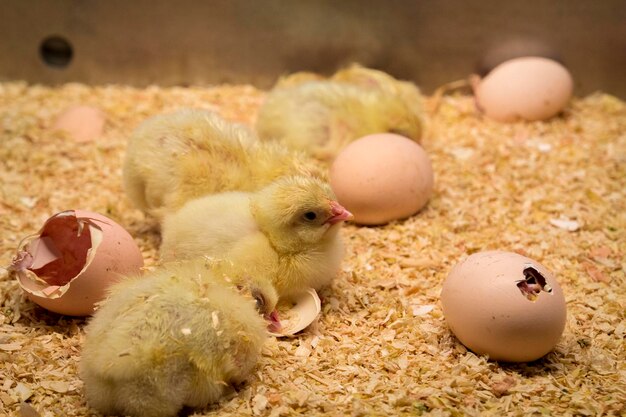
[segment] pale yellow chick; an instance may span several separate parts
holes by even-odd
[[[157,115],[147,120],[136,129],[129,140],[123,168],[124,188],[131,201],[143,211],[160,218],[167,212],[179,208],[188,200],[212,193],[235,190],[254,191],[284,175],[313,175],[323,177],[323,175],[306,157],[275,143],[262,143],[257,140],[256,134],[243,125],[229,122],[213,112],[196,109],[184,109],[173,113]]]
[[[305,71],[301,71],[282,76],[279,78],[274,87],[285,87],[298,85],[306,82],[315,81],[321,81],[325,79],[325,77],[319,74],[313,72]]]
[[[294,149],[306,152],[318,159],[329,162],[349,143],[368,134],[388,132],[400,134],[416,141],[420,141],[422,130],[422,120],[419,90],[410,83],[398,81],[387,75],[388,79],[374,70],[358,69],[347,69],[326,80],[314,80],[306,73],[297,73],[290,77],[283,78],[268,94],[259,112],[256,128],[260,138],[265,141],[278,140]]]
[[[165,265],[141,277],[129,278],[112,287],[110,297],[96,312],[87,327],[80,363],[80,371],[88,404],[103,414],[155,417],[176,416],[183,407],[204,407],[217,400],[235,385],[244,381],[254,368],[267,335],[266,323],[260,313],[267,315],[274,310],[277,299],[275,291],[268,281],[249,276],[244,273],[231,273],[234,269],[213,266],[201,258],[187,262]]]
[[[280,297],[289,299],[311,287],[318,289],[330,283],[337,274],[344,254],[344,247],[339,231],[343,221],[351,219],[352,215],[338,203],[329,185],[317,179],[308,177],[284,177],[255,193],[233,192],[213,195],[190,201],[179,211],[165,217],[162,228],[161,257],[165,260],[185,259],[200,256],[208,256],[228,259],[237,265],[248,265],[263,269],[266,276],[270,277]]]
[[[335,81],[344,82],[382,91],[398,96],[405,102],[422,124],[424,123],[424,119],[423,98],[419,89],[415,84],[409,81],[403,81],[395,78],[383,71],[367,68],[357,64],[354,64],[336,72],[331,79]]]

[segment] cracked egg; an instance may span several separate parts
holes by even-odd
[[[562,291],[552,273],[536,261],[515,253],[500,251],[487,251],[473,254],[455,266],[450,272],[443,285],[441,301],[445,318],[454,335],[468,348],[478,354],[487,354],[491,359],[508,362],[525,362],[539,359],[553,349],[563,333],[566,317],[566,305]]]
[[[9,268],[11,275],[16,278],[29,299],[42,307],[57,313],[75,316],[84,316],[93,313],[96,303],[105,298],[107,288],[126,274],[139,274],[143,261],[140,250],[128,232],[112,220],[98,213],[76,210],[68,210],[54,215],[48,219],[38,233],[23,240]]]

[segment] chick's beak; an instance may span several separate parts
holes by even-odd
[[[278,314],[279,313],[275,310],[270,313],[265,315],[264,318],[269,322],[268,327],[268,331],[274,333],[279,333],[282,328]]]
[[[333,225],[342,221],[350,220],[355,217],[346,209],[336,201],[331,201],[330,204],[331,212],[331,216],[326,222]]]

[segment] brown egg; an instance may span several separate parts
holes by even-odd
[[[475,82],[474,93],[478,107],[490,118],[503,122],[546,120],[556,115],[565,108],[573,93],[573,80],[568,70],[558,62],[547,58],[539,57],[522,57],[509,60],[499,65],[495,68],[481,80]]]
[[[94,305],[105,298],[107,288],[124,275],[138,274],[144,262],[140,250],[128,232],[112,220],[100,214],[86,211],[70,210],[56,214],[47,220],[36,236],[27,239],[27,243],[20,248],[9,269],[16,278],[30,300],[51,311],[67,315],[82,316],[91,314],[94,310]]]
[[[67,132],[72,138],[78,142],[87,142],[98,138],[102,133],[105,122],[105,115],[99,108],[83,105],[78,105],[66,108],[57,118],[52,128],[54,130],[61,130]]]
[[[427,154],[419,144],[402,136],[388,133],[380,133],[366,136],[353,142],[343,149],[332,164],[330,172],[330,184],[340,203],[354,215],[354,221],[359,224],[372,225],[384,224],[392,220],[405,218],[416,213],[428,202],[433,190],[433,171]]]
[[[553,349],[563,333],[566,317],[566,306],[562,291],[551,272],[537,262],[515,253],[499,251],[487,251],[473,254],[453,268],[444,283],[441,295],[441,301],[445,318],[452,331],[463,344],[475,353],[488,355],[490,359],[509,362],[524,362],[539,359]]]

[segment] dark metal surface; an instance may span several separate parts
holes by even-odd
[[[385,70],[398,77],[414,80],[428,92],[446,82],[457,80],[507,57],[528,52],[559,57],[573,73],[579,95],[601,90],[626,98],[626,0],[481,1],[443,0],[418,1],[328,0],[309,1],[251,0],[138,0],[134,1],[110,0],[5,0],[0,2],[0,79],[47,83],[69,82],[177,85],[222,83],[251,83],[261,87],[269,87],[280,74],[297,70],[309,70],[330,73],[341,65],[354,62]]]

